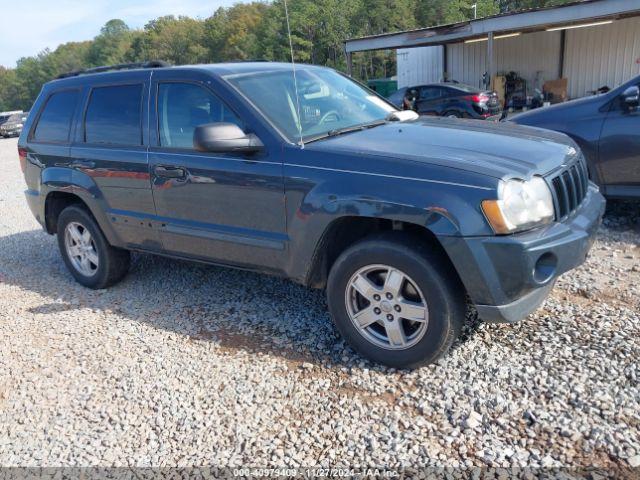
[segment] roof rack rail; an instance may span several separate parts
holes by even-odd
[[[88,74],[99,73],[111,71],[145,68],[160,68],[171,67],[170,63],[163,61],[155,60],[151,61],[134,63],[127,63],[104,66],[96,67],[80,70],[73,71],[61,74],[56,77],[58,79],[66,78]]]

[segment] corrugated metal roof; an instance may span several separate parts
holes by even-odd
[[[640,0],[585,0],[559,6],[539,8],[497,15],[468,21],[401,32],[387,33],[365,37],[352,39],[345,41],[345,50],[349,53],[359,51],[403,48],[459,42],[466,39],[483,36],[490,32],[527,31],[534,31],[550,26],[561,25],[595,19],[616,18],[631,15],[640,15]]]

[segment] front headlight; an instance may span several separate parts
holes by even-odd
[[[498,190],[498,200],[486,200],[482,202],[482,208],[484,213],[495,232],[499,234],[506,234],[524,230],[549,223],[554,220],[554,211],[552,195],[548,186],[542,177],[536,176],[528,181],[513,179],[501,183]]]

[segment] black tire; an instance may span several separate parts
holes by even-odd
[[[63,210],[58,217],[57,228],[58,245],[65,264],[76,281],[86,287],[93,289],[101,289],[106,288],[118,282],[127,274],[130,264],[130,255],[129,251],[113,247],[108,242],[92,215],[81,205],[71,205]],[[89,276],[81,273],[74,265],[67,251],[65,244],[65,228],[72,222],[76,222],[86,229],[91,235],[98,258],[98,265],[95,273]]]
[[[466,298],[464,289],[455,271],[442,250],[434,247],[424,240],[402,232],[386,232],[359,242],[343,252],[333,265],[330,272],[327,285],[327,296],[329,309],[336,327],[351,346],[362,355],[374,362],[397,368],[414,368],[434,362],[445,354],[459,335],[464,323],[466,308]],[[412,346],[403,350],[391,350],[377,345],[364,336],[350,319],[347,309],[346,293],[350,279],[360,268],[375,264],[381,264],[396,268],[408,275],[417,285],[424,295],[428,310],[428,320],[426,331],[420,340]]]
[[[442,116],[449,118],[462,118],[462,114],[456,111],[448,111]]]

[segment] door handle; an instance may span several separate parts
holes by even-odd
[[[186,177],[186,171],[183,167],[161,166],[154,166],[154,172],[157,176],[167,178],[177,178],[177,179]]]

